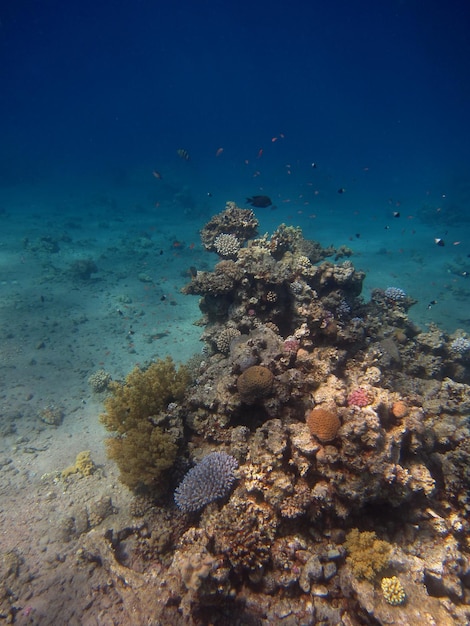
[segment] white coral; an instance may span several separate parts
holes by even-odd
[[[214,246],[217,252],[220,256],[227,257],[236,257],[241,246],[239,239],[233,234],[222,233],[217,236],[214,241]]]

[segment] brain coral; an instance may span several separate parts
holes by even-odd
[[[336,413],[332,411],[321,408],[315,408],[308,414],[306,422],[312,434],[318,438],[322,442],[328,442],[333,440],[336,436],[341,423]]]
[[[238,467],[238,462],[234,457],[224,452],[214,452],[207,455],[194,467],[189,470],[180,484],[175,491],[174,498],[177,505],[184,513],[198,511],[209,503],[226,496],[229,492],[235,480],[234,470]]]
[[[267,367],[255,365],[246,369],[237,379],[237,387],[241,397],[242,401],[248,404],[252,404],[259,399],[269,395],[273,384],[274,377],[271,371]]]

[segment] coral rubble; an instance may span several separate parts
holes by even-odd
[[[116,541],[100,540],[88,545],[86,555],[106,569],[110,579],[127,581],[120,597],[131,613],[136,597],[142,597],[140,621],[194,625],[205,624],[358,625],[428,623],[465,625],[470,619],[469,491],[470,483],[470,366],[466,344],[432,326],[424,332],[408,319],[407,311],[414,301],[397,287],[374,291],[369,303],[360,298],[364,275],[349,260],[337,263],[326,258],[344,254],[305,239],[300,229],[282,225],[271,235],[258,238],[255,214],[229,203],[225,211],[212,219],[201,231],[204,247],[222,258],[212,271],[196,272],[183,292],[200,296],[205,353],[189,376],[168,362],[131,373],[124,384],[111,383],[103,421],[115,435],[108,444],[111,456],[117,460],[124,482],[131,486],[160,484],[149,505],[138,504],[139,522],[125,531],[133,534],[134,568],[121,564]],[[181,482],[190,460],[202,459]],[[159,566],[157,579],[148,563]],[[145,610],[144,591],[151,598]]]

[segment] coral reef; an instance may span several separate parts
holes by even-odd
[[[137,501],[133,509],[138,518],[124,528],[133,541],[98,539],[84,551],[115,581],[126,580],[127,586],[116,584],[130,613],[140,597],[150,598],[147,614],[140,603],[140,622],[157,621],[170,624],[284,624],[370,626],[385,624],[435,623],[462,626],[470,621],[470,502],[468,496],[470,484],[470,364],[467,352],[450,347],[463,333],[449,335],[431,324],[423,332],[406,314],[415,301],[398,288],[375,289],[367,303],[360,297],[364,273],[355,269],[350,260],[337,263],[325,259],[338,252],[305,239],[300,229],[282,224],[271,236],[256,237],[257,222],[251,214],[231,204],[203,228],[201,235],[206,249],[216,253],[215,239],[222,234],[232,234],[241,242],[236,256],[219,261],[212,271],[196,272],[183,292],[201,297],[204,353],[191,383],[185,374],[175,387],[176,370],[171,364],[163,387],[138,369],[123,383],[111,383],[104,421],[119,443],[127,446],[140,432],[145,434],[135,445],[116,456],[145,459],[130,469],[130,487],[180,484],[174,500]],[[207,477],[204,471],[215,453],[221,462]],[[153,437],[169,439],[153,451],[149,445]],[[189,458],[203,459],[186,476]],[[124,567],[119,555],[129,550],[130,554]]]
[[[101,421],[114,436],[106,440],[108,456],[116,462],[120,470],[122,482],[132,489],[143,487],[151,489],[162,489],[161,481],[164,471],[171,467],[176,459],[178,439],[181,435],[181,425],[176,418],[175,411],[168,410],[171,403],[182,398],[190,379],[188,369],[181,365],[177,370],[170,357],[153,363],[144,370],[136,368],[127,376],[124,383],[113,382],[108,386],[112,394],[104,401],[105,411],[100,417]]]

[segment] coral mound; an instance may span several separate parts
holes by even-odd
[[[271,391],[273,383],[274,377],[271,371],[267,367],[254,365],[245,370],[237,379],[237,387],[243,402],[247,404],[253,404],[258,400],[268,395]]]

